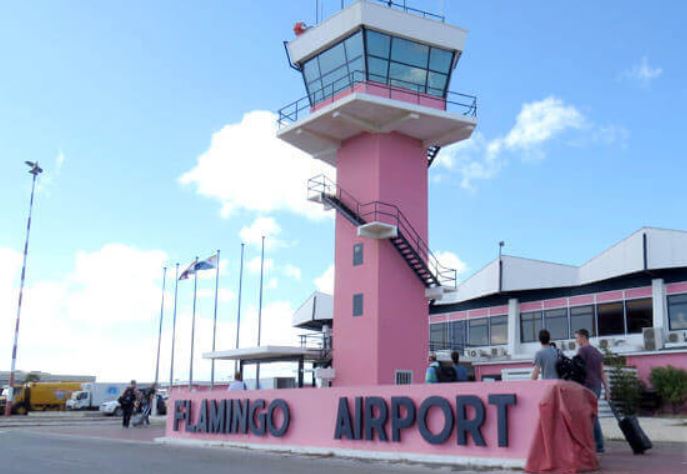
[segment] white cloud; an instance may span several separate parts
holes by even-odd
[[[239,233],[242,242],[260,248],[263,235],[265,238],[265,248],[269,250],[285,245],[278,237],[281,232],[281,228],[274,218],[270,217],[258,217],[248,226],[242,227]]]
[[[554,97],[549,97],[540,101],[524,104],[516,119],[515,125],[504,138],[492,141],[487,148],[487,153],[499,153],[503,148],[513,151],[531,151],[557,135],[568,129],[578,129],[582,127],[585,121],[584,117],[574,106],[564,104],[562,100]]]
[[[454,253],[449,251],[439,251],[434,253],[434,255],[438,261],[442,266],[447,268],[456,270],[458,278],[468,270],[467,264]]]
[[[288,211],[314,219],[324,218],[326,214],[322,207],[305,200],[306,182],[311,177],[323,173],[334,179],[334,169],[276,138],[276,115],[266,111],[253,111],[245,114],[240,122],[227,125],[213,135],[209,149],[197,158],[195,166],[178,178],[182,185],[194,185],[197,194],[218,200],[222,207],[222,215],[226,217],[240,209],[259,212]]]
[[[75,256],[74,267],[53,280],[27,280],[19,339],[18,370],[41,370],[56,373],[67,372],[96,375],[102,380],[124,380],[131,377],[151,379],[150,364],[141,364],[142,357],[151,361],[156,339],[156,323],[159,316],[162,266],[166,256],[164,252],[157,250],[143,250],[121,244],[108,244],[95,251],[81,251]],[[0,249],[0,263],[4,270],[0,279],[0,304],[4,314],[14,314],[7,310],[13,299],[16,305],[17,280],[12,275],[18,275],[17,253],[7,249]],[[0,367],[10,360],[14,322],[14,318],[6,318],[0,330]],[[15,295],[7,300],[3,295]]]
[[[55,174],[58,175],[60,173],[65,161],[65,156],[63,152],[59,150],[58,154],[55,159]]]
[[[519,113],[511,130],[503,136],[488,140],[480,133],[475,133],[470,140],[458,143],[442,149],[436,162],[439,167],[459,175],[461,187],[472,189],[475,181],[491,179],[497,175],[508,162],[510,154],[518,153],[522,160],[542,159],[546,156],[544,145],[569,130],[582,128],[588,124],[584,116],[575,106],[565,104],[562,100],[555,97],[549,97],[542,100],[524,104]]]
[[[334,275],[335,277],[334,265],[330,265],[323,273],[314,280],[315,285],[318,291],[328,294],[332,295],[334,292]]]
[[[289,277],[298,281],[300,281],[302,277],[302,272],[300,268],[294,265],[290,264],[285,264],[282,270],[282,271],[285,276]]]
[[[157,282],[161,280],[162,268],[167,255],[161,251],[144,251],[122,244],[106,244],[99,250],[92,252],[78,252],[76,256],[75,269],[68,279],[70,293],[66,302],[70,319],[92,320],[96,317],[103,322],[119,322],[125,320],[147,320],[159,305],[160,288]]]
[[[663,74],[663,69],[660,67],[654,67],[650,65],[646,56],[643,56],[639,64],[637,64],[628,70],[624,71],[621,77],[636,81],[644,87],[648,87],[651,83],[651,82],[659,77]]]
[[[252,273],[260,274],[261,260],[259,256],[251,259],[246,262],[246,268]],[[274,266],[274,261],[270,258],[264,258],[264,265],[263,267],[264,271],[264,275],[270,272]]]
[[[217,292],[217,297],[219,302],[224,302],[224,303],[235,300],[235,294],[233,291],[223,288],[219,288]],[[197,298],[206,298],[214,300],[215,294],[215,288],[204,288],[197,291]]]

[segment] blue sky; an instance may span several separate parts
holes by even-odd
[[[29,265],[27,302],[19,356],[19,368],[63,372],[91,372],[103,378],[150,377],[161,265],[208,256],[218,247],[223,253],[220,348],[232,344],[240,233],[256,242],[262,231],[270,233],[268,288],[265,299],[274,338],[287,326],[290,313],[312,291],[333,260],[333,221],[305,203],[305,177],[321,169],[309,158],[269,141],[271,118],[266,114],[304,95],[302,81],[286,62],[282,41],[291,38],[295,21],[313,22],[314,1],[274,2],[15,2],[6,4],[0,19],[0,197],[0,257],[4,275],[0,276],[0,370],[9,368],[19,256],[22,247],[30,180],[22,161],[38,160],[46,170],[37,199]],[[681,151],[687,101],[687,67],[681,45],[687,44],[683,21],[687,8],[682,2],[665,3],[661,9],[644,2],[471,2],[447,0],[447,19],[471,32],[450,89],[478,96],[479,126],[472,142],[448,149],[431,171],[430,212],[430,246],[464,265],[463,279],[496,256],[498,240],[505,240],[508,254],[579,264],[643,225],[685,229],[684,163]],[[207,347],[213,299],[208,296],[199,303],[200,352]],[[257,275],[247,270],[243,305],[248,322],[257,303]],[[188,284],[180,287],[180,334],[187,335],[190,292]],[[125,346],[132,363],[123,369],[112,353]],[[259,247],[247,245],[247,261],[259,256]],[[210,295],[213,281],[210,276],[200,284]],[[441,2],[429,0],[415,4],[434,9]],[[196,372],[205,375],[207,363],[199,361]],[[183,373],[189,366],[185,358],[175,370]],[[330,10],[340,2],[326,0]],[[253,328],[247,322],[245,340]]]

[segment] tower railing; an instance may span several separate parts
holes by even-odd
[[[345,8],[349,5],[358,1],[367,1],[371,3],[383,5],[400,11],[436,21],[445,22],[445,17],[442,15],[417,8],[410,5],[410,3],[417,3],[410,0],[356,0],[352,1],[346,0],[341,2],[341,9]],[[318,22],[322,20],[318,17]]]
[[[350,193],[344,190],[325,175],[321,174],[308,180],[308,200],[322,200],[326,202],[328,198],[333,198],[343,205],[343,211],[352,213],[347,218],[357,225],[361,225],[371,222],[380,222],[395,226],[399,235],[412,250],[415,257],[421,259],[432,274],[432,283],[427,286],[443,286],[455,289],[457,282],[457,270],[442,265],[398,206],[380,201],[374,201],[366,203],[361,203]]]
[[[364,70],[356,70],[345,73],[341,78],[334,82],[314,91],[310,91],[309,94],[279,109],[278,114],[278,124],[280,129],[293,123],[322,107],[354,92],[368,93],[375,96],[379,96],[419,105],[461,114],[467,117],[476,117],[477,111],[477,98],[471,95],[445,90],[441,91],[443,95],[434,95],[420,89],[420,85],[399,79],[390,79],[395,85],[369,79]]]
[[[384,4],[390,8],[399,10],[408,13],[416,15],[421,17],[438,21],[445,22],[445,17],[441,15],[427,11],[412,7],[408,5],[408,0],[398,0],[394,1],[390,0],[372,0],[372,3]]]

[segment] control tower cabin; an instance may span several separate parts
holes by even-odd
[[[308,198],[336,211],[333,347],[334,386],[423,383],[428,351],[428,305],[456,287],[456,271],[442,266],[428,249],[428,169],[441,147],[469,138],[476,125],[476,98],[447,91],[463,48],[467,31],[445,23],[444,18],[387,1],[358,1],[313,27],[295,26],[296,37],[285,45],[292,65],[301,72],[308,96],[279,110],[279,138],[336,168],[336,182],[325,176],[312,177],[308,184]]]

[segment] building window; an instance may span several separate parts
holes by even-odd
[[[489,318],[490,328],[490,337],[491,345],[502,345],[507,344],[508,340],[508,317],[505,315],[501,316],[497,316]]]
[[[358,294],[354,294],[353,297],[353,316],[362,316],[363,314],[363,295],[364,294],[360,293]]]
[[[363,265],[363,244],[361,243],[356,243],[353,247],[353,266]]]
[[[449,322],[448,345],[451,350],[462,350],[466,347],[467,338],[466,321],[462,320],[460,321],[453,321]]]
[[[566,308],[561,309],[549,310],[544,312],[544,327],[549,331],[552,340],[569,339],[569,330],[568,313]]]
[[[473,319],[468,321],[469,329],[468,334],[470,346],[484,346],[489,345],[489,333],[488,318],[481,318],[479,319]]]
[[[642,333],[643,328],[653,326],[653,316],[652,299],[648,298],[644,299],[626,301],[626,311],[627,331],[629,334],[636,333]]]
[[[668,304],[669,326],[670,330],[680,330],[687,329],[687,294],[683,294],[679,295],[668,296]]]
[[[624,317],[624,310],[622,301],[615,303],[601,304],[597,306],[597,314],[598,332],[599,336],[608,336],[612,335],[625,334]]]
[[[432,351],[443,350],[446,345],[447,327],[446,323],[437,323],[433,324],[430,324],[430,350]]]
[[[594,306],[590,305],[588,306],[570,307],[570,332],[573,336],[576,330],[582,329],[586,329],[592,337],[596,335],[594,316]]]
[[[537,311],[535,312],[531,312],[521,313],[520,317],[521,333],[521,342],[525,343],[538,341],[538,334],[541,329],[543,329],[542,318],[542,312]]]

